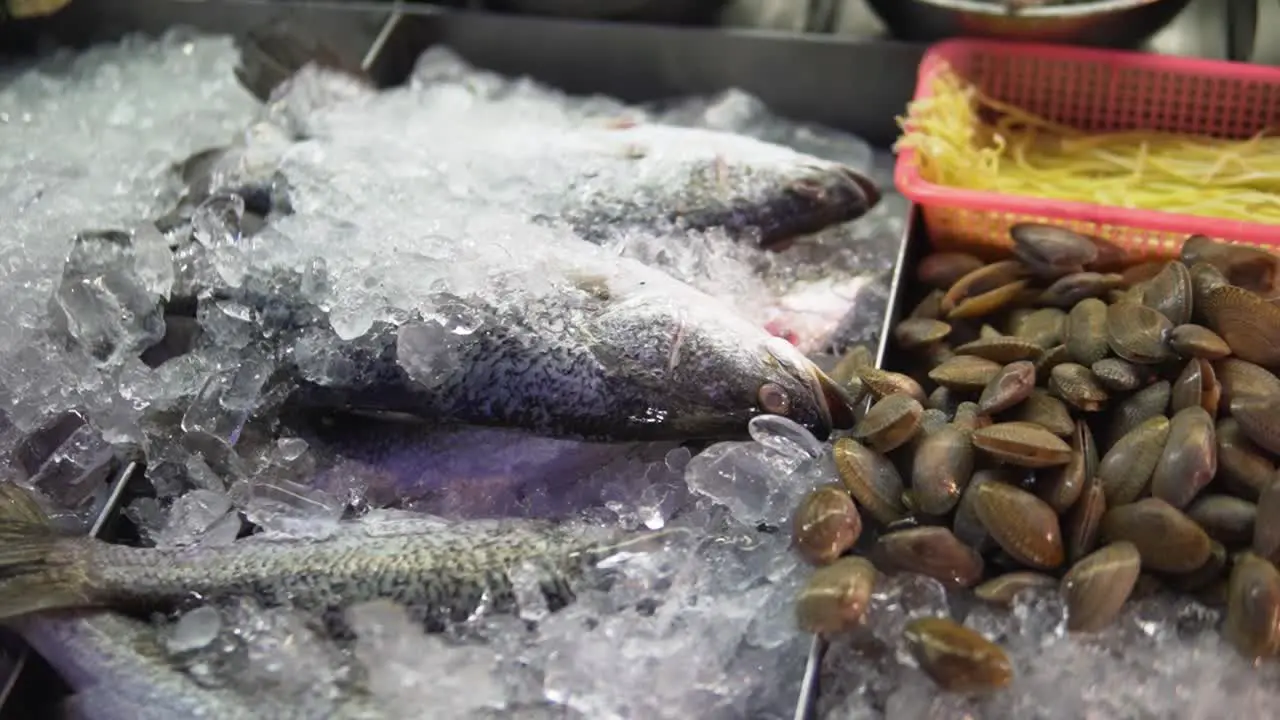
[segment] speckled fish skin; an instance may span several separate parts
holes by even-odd
[[[585,240],[601,240],[622,226],[659,229],[671,224],[694,230],[722,228],[735,238],[748,238],[766,248],[784,246],[798,237],[859,218],[878,204],[882,195],[873,180],[852,168],[749,137],[715,130],[601,121],[570,128],[504,123],[478,134],[469,126],[456,138],[443,126],[431,154],[462,153],[467,158],[457,169],[477,164],[501,168],[508,179],[535,172],[543,191],[530,215],[545,217],[547,208],[553,208],[552,219],[568,222]],[[308,68],[324,68],[333,85],[363,85],[364,93],[352,87],[316,106],[341,116],[343,97],[364,94],[355,111],[365,104],[404,101],[415,91],[399,89],[378,95],[371,78],[342,54],[295,32],[269,28],[242,41],[240,81],[259,98],[280,101],[295,73]],[[557,172],[547,173],[547,163],[555,163]],[[536,133],[538,142],[529,142],[530,132]]]
[[[548,188],[548,193],[559,192],[563,202],[562,217],[586,239],[593,240],[614,232],[619,225],[659,230],[667,221],[692,230],[722,228],[737,239],[752,239],[767,248],[782,246],[795,238],[862,217],[880,202],[880,192],[872,180],[851,168],[748,137],[712,130],[651,124],[615,128],[587,129],[548,133],[545,145],[532,146],[555,157],[566,166],[578,169],[567,188]],[[626,176],[629,182],[600,184],[594,193],[574,193],[571,188],[585,184],[590,178]],[[539,166],[532,163],[513,163],[514,168]],[[522,144],[513,137],[512,152]]]
[[[135,548],[87,538],[59,536],[44,520],[29,493],[10,482],[0,486],[0,619],[43,610],[91,607],[145,609],[168,607],[193,597],[251,596],[264,604],[332,614],[362,600],[387,599],[405,606],[431,630],[465,619],[482,605],[498,612],[516,609],[509,572],[525,562],[538,567],[548,607],[560,608],[573,600],[572,584],[592,564],[612,552],[653,539],[654,533],[626,533],[619,530],[512,520],[447,524],[424,517],[377,526],[354,521],[323,540],[275,539],[256,535],[220,548]]]
[[[422,261],[422,276],[439,276],[442,268],[469,264],[489,272],[537,275],[472,292],[450,288],[451,295],[425,297],[417,290],[396,302],[396,314],[406,322],[378,324],[362,337],[345,341],[332,334],[319,340],[352,367],[342,380],[308,374],[299,364],[286,368],[298,387],[292,398],[302,407],[397,413],[435,423],[517,428],[548,436],[613,441],[714,440],[744,438],[748,420],[765,412],[787,416],[825,439],[835,423],[848,424],[839,389],[794,347],[740,316],[732,307],[644,264],[584,245],[569,231],[530,225],[517,241],[493,237],[475,249],[464,242],[397,256],[400,273]],[[592,193],[549,187],[535,205],[578,203],[569,215],[615,224],[638,212],[659,223],[677,210],[690,218],[708,212],[747,217],[738,200],[776,186],[780,177],[807,178],[817,168],[855,189],[860,187],[842,167],[745,137],[661,125],[621,129],[549,129],[540,142],[502,128],[470,136],[486,139],[469,163],[483,165],[494,157],[505,175],[542,167],[504,152],[535,152],[595,180]],[[322,116],[317,138],[285,152],[277,169],[288,179],[292,200],[301,208],[329,208],[340,198],[369,196],[369,180],[334,177],[335,156],[376,168],[417,165],[404,146],[361,138],[326,143]],[[414,376],[415,356],[440,341],[415,342],[435,306],[459,307],[478,331],[451,339],[451,362],[428,380]],[[306,308],[298,291],[256,293],[236,289],[227,295],[267,316],[285,305],[292,331],[326,332],[324,314]],[[824,202],[842,194],[825,180],[799,180],[804,195]],[[647,156],[632,158],[617,155],[637,143],[651,143]],[[423,153],[461,152],[443,139]],[[685,180],[670,171],[690,163],[698,168]],[[352,208],[350,215],[368,223],[367,208]],[[381,95],[350,107],[398,100]],[[389,189],[412,183],[388,177]],[[515,218],[530,208],[503,208]],[[732,157],[749,158],[737,172]],[[347,106],[340,104],[324,112],[340,114]],[[406,250],[419,240],[403,237]],[[288,217],[277,228],[288,235]]]
[[[77,693],[59,707],[59,717],[65,720],[167,720],[199,717],[223,720],[260,720],[265,717],[281,720],[321,720],[315,712],[276,702],[265,708],[261,697],[252,702],[229,691],[203,687],[168,663],[154,627],[142,621],[108,611],[55,612],[23,618],[14,623],[17,630]],[[334,709],[329,707],[322,717],[338,720],[374,720],[383,716],[353,696]]]
[[[99,544],[89,549],[88,582],[90,596],[100,597],[102,602],[126,605],[175,602],[194,594],[207,597],[234,595],[251,596],[269,606],[290,605],[306,610],[328,611],[371,599],[389,599],[408,607],[434,629],[448,622],[463,621],[484,603],[500,612],[514,609],[515,600],[508,572],[523,562],[536,563],[548,572],[544,588],[550,608],[560,608],[574,599],[570,584],[594,558],[598,544],[546,523],[489,523],[441,528],[399,535],[371,536],[353,526],[333,537],[311,542],[250,538],[213,551],[161,550]]]
[[[610,127],[603,120],[572,127],[525,123],[495,124],[490,118],[463,116],[443,120],[430,147],[417,149],[422,158],[405,159],[405,148],[367,138],[342,137],[347,150],[381,167],[394,162],[427,162],[431,157],[457,168],[459,183],[483,188],[498,182],[522,188],[519,193],[499,194],[488,202],[533,220],[570,226],[581,239],[599,243],[627,230],[658,234],[722,228],[730,237],[769,248],[781,247],[798,238],[863,216],[878,204],[882,194],[871,179],[844,165],[742,135],[712,130],[649,123]],[[393,90],[359,104],[329,106],[315,121],[318,126],[355,124],[358,120],[343,113],[394,112],[402,103],[410,113],[416,98]]]
[[[480,330],[452,340],[452,357],[427,380],[414,371],[421,348],[432,341],[414,342],[425,327],[418,314],[401,324],[379,323],[363,336],[345,342],[332,333],[320,312],[299,305],[282,322],[299,332],[322,333],[322,342],[347,362],[352,370],[340,379],[311,377],[296,363],[285,368],[296,387],[291,399],[299,407],[404,414],[433,423],[515,428],[546,436],[611,441],[719,440],[745,437],[748,421],[763,412],[787,416],[822,438],[849,423],[847,402],[835,384],[794,346],[741,317],[725,304],[642,264],[617,258],[617,264],[594,265],[588,273],[566,273],[564,283],[541,289],[517,283],[506,294],[494,292],[434,301],[462,308]],[[267,314],[280,298],[235,293],[234,298]]]

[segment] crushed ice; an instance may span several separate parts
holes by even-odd
[[[362,684],[390,717],[428,717],[790,718],[809,641],[794,630],[791,602],[806,573],[788,549],[787,518],[798,497],[833,476],[829,448],[783,417],[757,417],[747,441],[719,443],[701,451],[665,443],[638,447],[590,446],[493,429],[437,433],[410,449],[379,449],[371,459],[334,451],[319,439],[275,435],[269,421],[281,400],[266,389],[271,363],[261,340],[301,321],[296,307],[249,302],[254,296],[307,296],[330,317],[332,331],[301,334],[292,357],[305,378],[336,378],[353,371],[333,343],[406,318],[388,312],[404,289],[443,298],[401,340],[416,345],[411,373],[424,384],[455,358],[453,342],[479,329],[447,296],[540,279],[542,270],[500,209],[575,217],[565,200],[633,181],[607,161],[584,169],[585,140],[640,122],[739,133],[868,170],[888,188],[887,157],[846,134],[778,119],[757,99],[739,91],[643,109],[602,97],[570,97],[532,81],[477,71],[443,48],[424,53],[404,90],[378,94],[313,69],[299,75],[264,109],[234,81],[235,50],[230,39],[173,32],[158,41],[134,38],[9,73],[0,92],[0,187],[7,225],[0,242],[0,280],[9,310],[0,316],[0,430],[8,475],[36,489],[62,522],[85,527],[106,497],[106,486],[131,459],[145,457],[149,492],[125,508],[143,543],[215,548],[235,540],[245,519],[269,533],[324,537],[348,514],[390,504],[455,518],[523,514],[565,518],[591,507],[602,522],[695,531],[655,552],[620,553],[601,565],[610,582],[582,589],[575,603],[555,613],[539,603],[536,566],[515,570],[518,617],[479,615],[447,635],[425,635],[396,605],[370,603],[347,609],[356,645],[343,651],[291,612],[242,602],[194,608],[160,628],[172,662],[203,684],[324,716],[350,701],[352,684]],[[896,644],[908,617],[963,611],[931,580],[899,576],[873,597],[871,641],[837,642],[825,665],[822,717],[1170,717],[1261,716],[1278,701],[1274,674],[1250,671],[1209,632],[1211,610],[1154,599],[1131,609],[1117,629],[1087,643],[1064,639],[1061,606],[1049,598],[1024,598],[1012,614],[969,608],[966,623],[1009,644],[1019,673],[1013,691],[983,705],[937,694]],[[871,215],[770,254],[727,240],[721,231],[658,233],[600,223],[593,243],[686,281],[811,352],[875,341],[905,218],[906,201],[889,192]],[[223,187],[270,176],[272,201],[287,204],[294,187],[324,186],[324,193],[300,193],[292,217],[266,216],[260,233],[243,233],[252,213],[238,193],[184,197],[183,160],[238,138],[235,151],[211,161]],[[419,276],[454,243],[488,242],[512,274],[504,279],[473,263]],[[246,295],[201,302],[198,317],[163,314],[171,299],[243,281]],[[164,215],[181,201],[190,205],[194,240],[186,244],[138,223]],[[376,262],[409,235],[422,262]],[[245,275],[268,260],[292,270],[257,287]],[[655,173],[672,161],[637,146],[620,148]],[[369,530],[428,518],[373,510]],[[688,153],[714,165],[702,147]],[[292,143],[297,132],[319,140]]]

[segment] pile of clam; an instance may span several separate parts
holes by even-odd
[[[1015,259],[991,263],[961,253],[937,253],[922,260],[915,276],[930,291],[892,333],[901,368],[876,369],[865,354],[852,354],[841,367],[854,392],[872,398],[851,436],[837,439],[833,452],[841,483],[817,489],[805,498],[793,519],[794,545],[817,568],[798,600],[797,617],[803,630],[828,635],[857,630],[880,573],[913,572],[1006,606],[1023,589],[1058,586],[1065,599],[1071,632],[1095,632],[1108,626],[1132,597],[1161,590],[1192,594],[1207,605],[1225,606],[1224,637],[1252,660],[1280,654],[1280,474],[1280,257],[1259,249],[1190,237],[1177,261],[1142,264],[1118,273],[1100,272],[1119,257],[1107,243],[1052,226],[1025,224],[1012,229]],[[946,689],[971,691],[1005,686],[1013,677],[1007,656],[983,636],[945,618],[909,623],[903,639],[925,672]]]

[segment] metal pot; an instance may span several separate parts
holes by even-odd
[[[1012,11],[999,2],[975,0],[865,0],[896,37],[909,40],[930,42],[957,36],[993,38],[1125,48],[1137,47],[1161,30],[1186,8],[1191,0],[1102,0],[1035,7]]]
[[[495,10],[525,14],[543,15],[592,20],[634,21],[658,23],[707,23],[713,18],[725,0],[489,0],[487,6]]]

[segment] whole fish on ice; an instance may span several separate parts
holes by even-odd
[[[0,484],[0,617],[5,619],[53,610],[97,607],[141,610],[170,608],[193,598],[249,597],[267,606],[287,606],[337,619],[348,606],[368,600],[390,600],[406,607],[428,630],[463,621],[483,607],[495,613],[519,610],[510,575],[520,566],[536,570],[547,606],[558,610],[574,600],[574,586],[594,564],[622,550],[642,548],[663,533],[638,533],[583,525],[555,524],[526,520],[446,522],[424,517],[378,523],[356,521],[340,525],[334,533],[321,539],[276,538],[258,534],[219,548],[142,548],[111,544],[91,537],[61,535],[50,526],[28,492],[12,483]]]
[[[858,170],[774,144],[731,133],[605,117],[582,117],[566,123],[524,118],[500,96],[489,101],[474,95],[462,103],[448,96],[459,86],[424,83],[377,92],[368,76],[327,48],[294,32],[252,33],[242,41],[241,81],[268,103],[268,115],[278,126],[299,137],[348,137],[341,149],[368,162],[378,161],[402,182],[435,186],[440,193],[465,196],[539,219],[569,223],[583,238],[600,243],[622,227],[673,231],[718,228],[766,247],[781,247],[799,237],[863,216],[880,201],[877,184]],[[233,159],[214,161],[220,151],[209,151],[203,162],[225,174],[245,149],[238,144],[228,149]],[[270,196],[271,177],[258,177],[258,196]],[[381,134],[401,137],[400,143],[377,142]],[[352,142],[353,132],[372,143]],[[403,118],[417,115],[419,121],[406,123]],[[386,121],[385,130],[370,125]]]
[[[654,268],[580,241],[573,232],[460,201],[439,216],[386,218],[380,199],[394,194],[409,206],[432,207],[433,190],[385,172],[377,157],[334,159],[351,148],[344,140],[318,138],[293,144],[279,161],[295,212],[278,218],[265,233],[249,238],[239,228],[245,205],[237,196],[214,196],[197,210],[191,223],[201,229],[188,244],[218,257],[237,256],[238,284],[200,293],[201,317],[246,315],[285,361],[287,379],[297,386],[292,398],[303,406],[400,414],[436,423],[518,428],[547,436],[623,441],[711,439],[743,437],[749,419],[764,412],[787,416],[821,436],[851,421],[841,391],[791,344],[774,337],[727,305]],[[291,269],[317,263],[328,269],[307,281]],[[206,278],[206,287],[229,279],[222,272]]]
[[[627,228],[663,232],[722,228],[732,237],[750,240],[768,248],[784,246],[797,238],[863,216],[879,202],[879,191],[870,179],[848,167],[744,136],[704,129],[598,120],[567,126],[521,121],[500,103],[431,114],[431,124],[401,126],[396,132],[411,139],[412,153],[407,155],[403,143],[381,143],[368,126],[370,118],[392,118],[423,111],[417,90],[392,89],[357,103],[340,103],[324,108],[311,121],[313,137],[344,137],[339,161],[358,158],[385,165],[402,182],[436,187],[439,194],[480,201],[537,218],[567,223],[583,238],[598,243]]]

